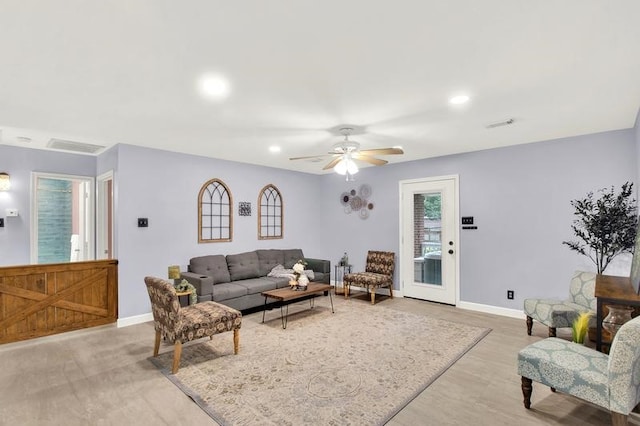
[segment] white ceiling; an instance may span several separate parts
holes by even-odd
[[[288,161],[288,157],[323,154],[342,138],[337,130],[343,123],[357,126],[354,138],[364,149],[403,146],[406,155],[383,157],[394,162],[633,127],[640,103],[640,0],[561,0],[404,0],[386,1],[364,0],[191,0],[186,2],[151,0],[74,1],[0,0],[0,143],[43,148],[51,137],[107,146],[124,143],[321,174],[322,162]],[[207,72],[223,73],[231,83],[231,93],[225,101],[205,100],[196,89],[198,76]],[[463,92],[471,95],[471,102],[461,107],[448,105],[448,97]],[[515,118],[512,126],[487,129],[487,124]],[[267,148],[278,144],[283,150],[275,155]]]

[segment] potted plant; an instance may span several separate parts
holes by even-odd
[[[636,200],[632,195],[633,183],[627,182],[621,186],[621,192],[617,193],[613,187],[599,190],[599,198],[595,197],[593,192],[589,192],[585,198],[571,201],[574,211],[575,218],[571,227],[576,237],[575,241],[562,241],[571,249],[589,258],[596,265],[597,273],[601,275],[613,259],[620,254],[627,252],[631,253],[634,247],[637,222],[637,209]]]

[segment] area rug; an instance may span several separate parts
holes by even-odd
[[[201,343],[183,347],[180,369],[176,375],[170,375],[172,356],[171,345],[161,348],[162,353],[156,358],[149,358],[167,377],[221,425],[367,425],[384,424],[405,406],[486,335],[490,330],[404,312],[355,300],[340,304],[333,313],[321,297],[311,310],[307,301],[291,305],[287,329],[282,329],[278,310],[268,311],[265,324],[256,323],[263,315],[244,318],[240,338],[240,354],[233,355],[232,333],[223,333]]]

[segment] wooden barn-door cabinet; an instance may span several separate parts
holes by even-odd
[[[92,261],[54,264],[0,267],[0,343],[12,342],[111,323],[117,321],[117,260]]]

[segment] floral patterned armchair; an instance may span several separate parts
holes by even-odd
[[[532,380],[551,387],[552,391],[560,391],[577,397],[602,407],[610,411],[613,425],[626,425],[628,415],[640,401],[640,316],[623,325],[615,336],[609,355],[598,352],[583,345],[556,338],[547,338],[532,344],[521,350],[518,355],[518,373],[521,377],[524,405],[527,409],[531,406]]]
[[[549,299],[525,299],[524,304],[524,312],[526,316],[527,330],[529,336],[532,332],[533,319],[549,327],[549,337],[556,337],[556,328],[567,327],[571,327],[573,323],[582,312],[592,312],[594,319],[596,309],[595,286],[596,273],[576,271],[571,279],[569,291],[569,299],[565,300]]]
[[[174,355],[172,369],[173,374],[178,372],[182,348],[182,343],[208,336],[212,339],[214,334],[230,331],[234,331],[234,353],[238,354],[239,342],[239,330],[241,326],[242,315],[240,311],[212,301],[204,302],[182,308],[172,283],[156,277],[146,277],[145,282],[151,302],[156,334],[155,336],[154,357],[158,355],[161,337],[174,344]]]
[[[393,298],[393,275],[395,263],[395,252],[373,251],[368,251],[366,263],[365,272],[361,272],[348,274],[344,276],[345,298],[349,297],[350,286],[352,285],[366,288],[371,295],[371,304],[375,304],[375,296],[377,287],[389,287],[390,297]]]

